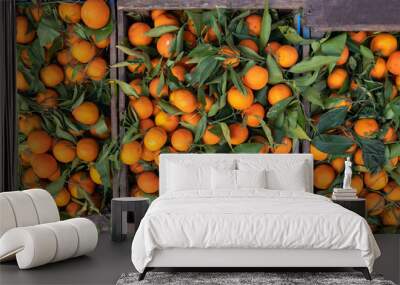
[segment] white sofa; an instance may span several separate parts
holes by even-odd
[[[94,223],[88,219],[82,218],[77,218],[61,221],[57,207],[52,197],[46,190],[40,189],[28,189],[30,190],[6,192],[0,193],[0,262],[16,259],[20,269],[27,269],[62,260],[86,254],[94,250],[97,244],[98,238],[98,232]]]

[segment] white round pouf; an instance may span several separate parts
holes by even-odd
[[[60,219],[58,210],[54,200],[50,193],[48,191],[41,189],[30,189],[22,191],[30,196],[36,209],[39,221],[39,224],[49,223],[59,221]]]

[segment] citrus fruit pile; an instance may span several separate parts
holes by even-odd
[[[16,22],[17,60],[17,87],[19,107],[19,149],[21,172],[21,188],[45,188],[52,194],[62,214],[66,216],[73,216],[100,211],[106,203],[107,193],[111,186],[110,180],[111,168],[110,155],[116,148],[110,138],[110,126],[109,109],[110,93],[107,80],[108,66],[105,50],[108,48],[113,25],[108,4],[102,0],[88,0],[81,3],[43,3],[39,6],[28,3],[18,4]]]
[[[313,62],[313,70],[307,70],[309,77],[315,76],[310,85],[304,90],[303,95],[311,104],[311,128],[312,138],[310,151],[315,159],[314,184],[317,193],[330,195],[334,187],[342,187],[345,157],[350,157],[353,163],[353,172],[352,185],[357,191],[358,196],[365,198],[368,215],[368,221],[373,229],[392,232],[400,229],[400,166],[399,162],[400,152],[399,132],[400,116],[400,98],[398,94],[400,87],[400,43],[398,35],[387,33],[350,32],[352,33],[336,33],[312,44],[313,52],[312,56],[303,62]]]

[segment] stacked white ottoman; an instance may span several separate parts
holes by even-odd
[[[76,218],[63,221],[60,221],[58,210],[52,197],[46,190],[40,189],[29,189],[31,190],[7,192],[0,193],[0,261],[4,261],[16,258],[18,265],[20,269],[26,269],[86,254],[94,250],[97,244],[98,238],[98,232],[94,223],[88,219],[82,218]]]

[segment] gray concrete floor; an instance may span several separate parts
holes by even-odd
[[[122,273],[134,271],[130,256],[132,238],[120,243],[112,242],[109,233],[102,233],[99,237],[99,242],[96,250],[89,254],[89,255],[42,266],[37,268],[26,270],[19,270],[15,261],[0,264],[0,285],[29,284],[35,285],[50,284],[115,284]]]

